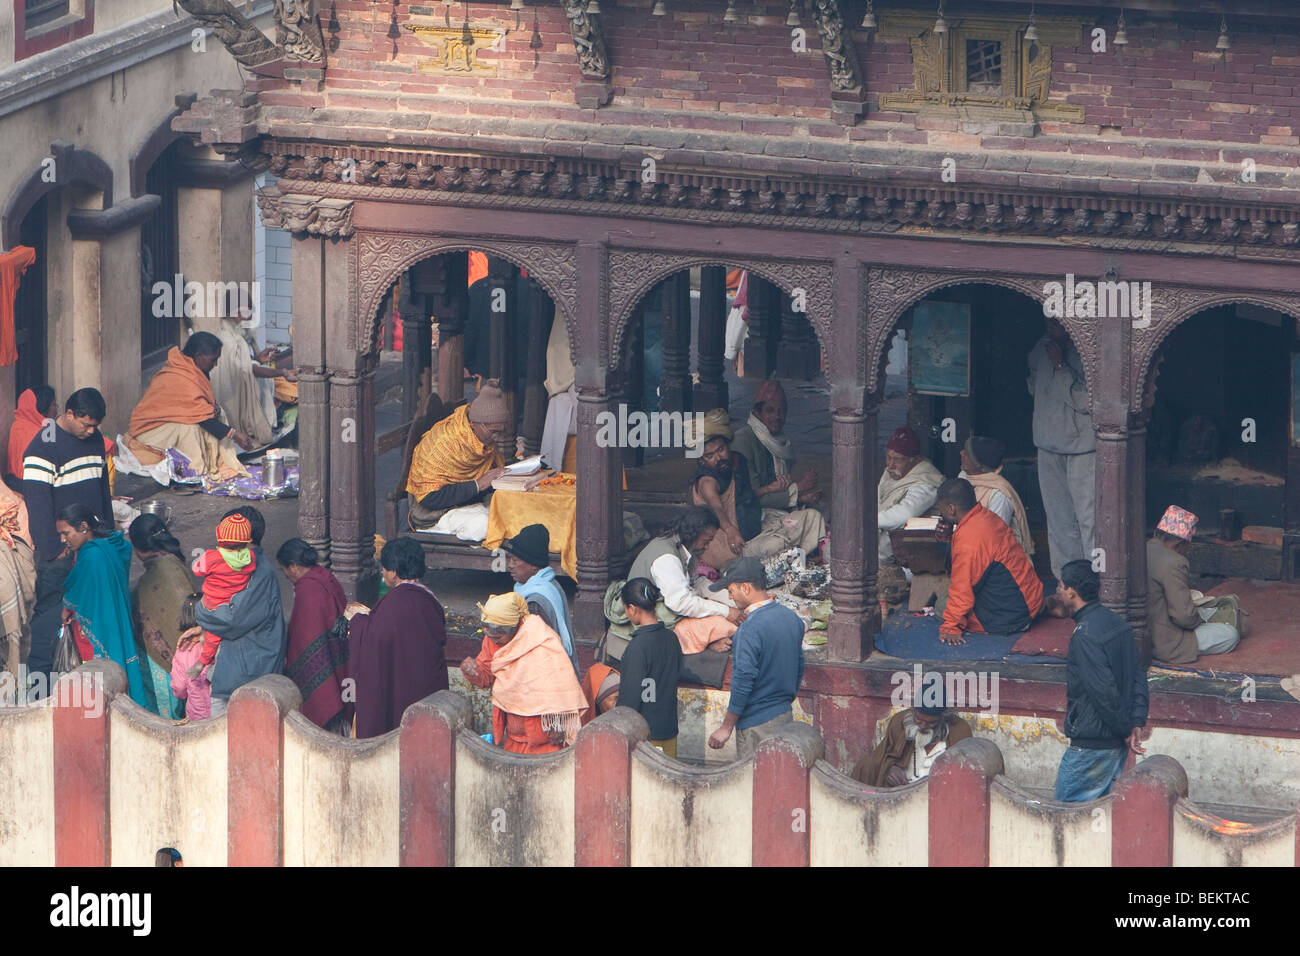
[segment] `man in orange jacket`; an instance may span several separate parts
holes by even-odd
[[[951,542],[951,583],[939,635],[944,644],[965,644],[964,631],[1000,634],[1012,634],[1026,631],[1043,606],[1043,587],[1029,559],[1006,523],[994,513],[979,504],[972,485],[962,477],[944,481],[937,494],[936,507],[943,519],[953,527]]]

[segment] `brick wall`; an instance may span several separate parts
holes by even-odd
[[[496,75],[421,73],[419,66],[436,52],[404,27],[414,14],[443,22],[443,3],[398,5],[398,37],[388,37],[393,6],[365,0],[341,0],[331,6],[339,28],[325,33],[338,41],[329,59],[326,90],[319,94],[283,90],[263,92],[263,104],[580,121],[859,141],[883,141],[944,148],[1035,149],[1115,156],[1237,161],[1219,153],[1218,143],[1281,147],[1300,145],[1293,119],[1300,38],[1243,24],[1230,26],[1232,41],[1225,68],[1215,50],[1217,27],[1209,16],[1143,23],[1130,16],[1129,43],[1122,59],[1114,50],[1093,54],[1084,29],[1078,47],[1053,46],[1053,98],[1086,107],[1085,124],[1043,123],[1039,136],[1027,140],[964,130],[956,119],[879,112],[879,95],[912,87],[911,51],[906,40],[853,35],[867,87],[870,112],[859,126],[846,128],[831,121],[829,83],[815,23],[806,17],[807,52],[793,53],[784,1],[738,4],[741,21],[730,28],[721,21],[725,5],[669,3],[666,18],[650,16],[651,0],[620,0],[603,14],[606,44],[613,64],[613,102],[597,112],[574,106],[574,86],[581,79],[567,23],[560,5],[528,4],[518,30],[506,3],[468,5],[470,24],[504,26],[510,30],[500,50],[480,49],[478,59],[496,66]],[[1113,40],[1114,20],[1107,10],[1098,19]],[[453,24],[464,22],[465,4],[451,7]],[[1204,148],[1177,147],[1170,140],[1205,141]],[[1130,139],[1166,140],[1168,148],[1123,141]],[[859,7],[849,4],[845,16],[856,27]],[[536,52],[528,46],[535,26],[542,42]]]

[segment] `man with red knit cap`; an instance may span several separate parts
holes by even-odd
[[[253,536],[250,520],[242,514],[232,513],[221,520],[216,529],[217,549],[205,551],[194,563],[191,571],[202,580],[203,606],[212,609],[229,603],[232,597],[245,588],[256,566],[256,561],[251,549]],[[217,635],[205,630],[203,636],[203,648],[198,662],[189,673],[190,678],[197,677],[200,671],[214,662],[221,640]]]
[[[909,426],[902,426],[893,433],[887,445],[885,467],[878,485],[878,517],[879,539],[878,555],[882,562],[892,558],[892,547],[889,535],[890,530],[902,528],[908,519],[925,515],[935,503],[938,488],[944,482],[944,476],[931,462],[922,457],[919,437]]]

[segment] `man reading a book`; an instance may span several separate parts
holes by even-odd
[[[878,484],[878,522],[879,536],[878,555],[881,562],[891,559],[893,554],[889,531],[904,527],[908,520],[928,513],[935,502],[936,491],[944,480],[943,474],[928,460],[922,458],[919,438],[909,426],[902,426],[893,433],[887,445],[885,467]]]
[[[430,527],[447,511],[482,501],[489,495],[492,482],[507,472],[494,443],[506,430],[510,421],[510,412],[506,397],[496,380],[488,380],[469,406],[460,406],[447,418],[435,424],[423,437],[413,453],[406,491],[411,495],[411,522],[414,527]]]

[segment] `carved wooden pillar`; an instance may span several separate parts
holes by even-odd
[[[330,412],[333,425],[331,439],[331,485],[329,499],[332,561],[331,568],[342,584],[354,593],[360,579],[374,568],[375,486],[374,406],[373,383],[377,356],[361,356],[361,369],[333,369],[330,374]]]
[[[703,411],[719,408],[727,408],[729,404],[728,387],[723,374],[727,314],[726,291],[726,268],[719,266],[706,266],[701,269],[697,359],[700,382],[695,386],[694,408]]]
[[[580,496],[577,518],[577,555],[578,589],[574,609],[576,627],[585,638],[596,639],[604,628],[603,596],[612,577],[614,560],[622,551],[622,456],[616,442],[603,447],[597,442],[602,413],[617,414],[616,397],[609,392],[579,385],[577,423],[578,442],[577,459],[577,486]]]
[[[831,502],[831,593],[833,614],[828,626],[829,658],[838,661],[858,661],[866,659],[871,653],[873,638],[880,626],[876,581],[877,571],[876,497],[873,492],[878,469],[875,459],[878,399],[870,395],[862,409],[837,408],[832,415],[832,480],[835,490]]]
[[[663,377],[660,389],[659,411],[692,411],[692,388],[690,368],[691,299],[689,271],[684,270],[665,281],[661,333],[663,361]]]
[[[324,369],[298,364],[297,369],[299,392],[298,416],[299,472],[298,531],[300,536],[319,552],[322,563],[330,563],[330,538],[328,504],[329,494],[329,448],[330,417],[328,377]],[[297,323],[295,318],[294,341],[294,356],[299,357]],[[295,295],[295,317],[298,311]]]
[[[819,343],[805,312],[794,311],[792,298],[782,295],[780,299],[780,330],[775,373],[777,377],[807,381],[815,377],[820,369]]]
[[[1142,653],[1143,664],[1149,663],[1150,646],[1147,625],[1147,578],[1145,561],[1146,521],[1145,507],[1146,459],[1146,436],[1145,421],[1138,421],[1131,426],[1128,433],[1127,452],[1129,484],[1127,496],[1124,503],[1127,529],[1126,544],[1128,552],[1128,597],[1126,615]],[[1105,513],[1098,510],[1098,528],[1107,523],[1101,518]]]
[[[426,296],[413,288],[413,275],[409,271],[401,280],[398,302],[398,308],[403,330],[403,351],[402,355],[403,373],[402,422],[410,422],[418,410],[424,369],[428,361],[431,348],[431,327]]]
[[[522,429],[525,456],[539,453],[547,402],[547,396],[544,382],[546,374],[547,323],[548,313],[554,314],[554,305],[544,291],[534,280],[529,283],[529,297],[527,321],[528,348]]]
[[[516,377],[513,365],[513,348],[516,318],[520,305],[516,300],[518,269],[508,262],[494,258],[489,260],[491,291],[489,307],[489,377],[499,380],[501,388],[505,391],[507,404],[511,414],[506,431],[496,442],[496,447],[507,462],[515,458],[516,436],[515,426],[516,398]]]
[[[437,381],[439,396],[445,404],[452,405],[464,399],[464,335],[469,311],[468,280],[468,252],[447,253],[443,257],[444,272],[443,285],[437,306],[439,337]]]
[[[748,279],[748,329],[744,347],[744,378],[766,379],[773,369],[773,348],[782,293],[768,281],[751,272]]]

